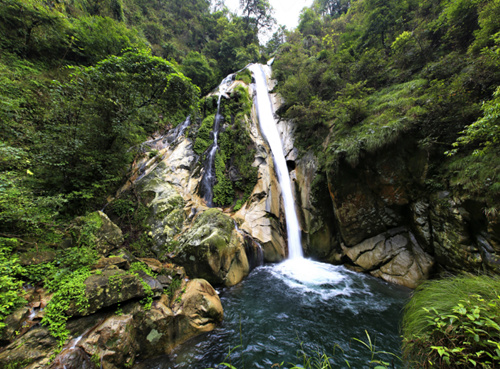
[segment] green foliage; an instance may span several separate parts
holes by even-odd
[[[128,51],[122,57],[114,56],[100,62],[94,67],[84,67],[74,68],[69,83],[54,83],[51,94],[51,99],[56,105],[44,121],[44,125],[38,136],[37,157],[41,164],[38,173],[44,178],[47,189],[54,188],[68,195],[71,205],[81,209],[89,208],[100,202],[107,193],[120,182],[126,168],[134,157],[128,148],[143,140],[162,125],[169,122],[175,125],[182,120],[197,104],[198,89],[170,63],[162,59],[150,56],[147,52],[136,52]]]
[[[489,100],[500,82],[499,34],[498,15],[500,3],[496,0],[460,1],[391,1],[371,0],[345,2],[316,0],[313,7],[303,11],[297,31],[287,33],[287,41],[282,45],[273,65],[273,75],[278,81],[277,89],[286,102],[277,113],[296,122],[296,143],[301,153],[311,149],[319,155],[322,168],[334,166],[343,159],[354,166],[367,153],[374,153],[396,143],[427,142],[429,153],[442,152],[457,140],[457,136],[466,126],[470,126],[469,143],[452,160],[451,166],[439,153],[435,160],[440,163],[432,168],[434,174],[450,178],[449,171],[455,172],[452,182],[492,206],[497,202],[498,152],[485,150],[483,158],[466,153],[486,149],[495,134],[495,128],[484,120],[478,120],[482,101]],[[487,119],[493,115],[493,101],[484,105],[483,116]],[[475,121],[484,126],[483,133],[473,132]]]
[[[139,36],[137,30],[133,29],[129,29],[126,25],[108,17],[92,16],[87,16],[74,19],[71,38],[71,52],[67,55],[68,59],[77,61],[79,63],[90,64],[94,64],[101,60],[113,55],[120,55],[122,51],[129,48],[140,49],[147,49],[147,44]]]
[[[206,94],[214,87],[215,83],[215,76],[214,72],[213,67],[209,62],[204,55],[198,52],[191,51],[182,62],[181,67],[182,72],[188,77],[191,78],[192,82],[200,88],[202,96]]]
[[[85,286],[84,281],[92,274],[88,268],[84,267],[72,272],[60,272],[46,285],[54,294],[51,300],[45,309],[45,314],[41,323],[47,326],[51,335],[57,339],[61,347],[68,337],[69,332],[66,328],[66,323],[69,317],[66,313],[73,303],[77,311],[83,311],[88,305],[88,301],[85,292]]]
[[[268,0],[240,0],[240,7],[242,11],[245,18],[246,22],[252,24],[256,30],[270,30],[276,23],[276,19],[273,18],[273,9]]]
[[[215,115],[209,115],[203,120],[197,134],[193,149],[198,155],[202,155],[208,148],[213,142],[210,137],[214,123]]]
[[[22,305],[26,302],[22,296],[22,290],[21,292],[22,283],[18,278],[24,271],[19,262],[19,258],[12,251],[17,247],[18,243],[17,239],[7,238],[0,238],[0,331],[4,328],[5,324],[3,322],[6,316]]]
[[[439,280],[426,282],[417,289],[414,295],[406,307],[403,319],[404,355],[413,365],[424,368],[444,368],[467,367],[493,368],[500,359],[500,348],[498,344],[500,340],[500,300],[498,292],[500,287],[499,279],[486,276],[460,276]]]
[[[174,277],[171,282],[171,283],[168,288],[167,294],[172,298],[175,294],[180,288],[182,284],[182,280],[178,278]]]
[[[132,273],[136,272],[141,271],[148,275],[148,276],[155,277],[156,277],[156,275],[145,263],[141,262],[135,262],[130,265],[130,272]]]
[[[446,153],[455,156],[449,166],[454,174],[452,178],[452,184],[461,188],[469,193],[484,198],[489,206],[495,206],[496,200],[500,194],[500,151],[498,147],[500,140],[500,86],[493,95],[493,99],[483,104],[482,108],[483,116],[462,131],[461,135],[453,145],[456,148]],[[466,155],[458,155],[459,149],[470,149]]]
[[[240,80],[244,82],[245,84],[250,85],[252,81],[252,75],[249,69],[244,69],[244,70],[237,73],[236,72],[235,78],[236,80]]]
[[[251,111],[252,103],[249,94],[248,89],[242,86],[237,86],[228,101],[224,101],[223,108],[226,121],[232,121],[235,123],[219,133],[219,151],[216,155],[215,164],[217,182],[214,188],[214,202],[221,206],[226,206],[232,204],[237,194],[237,202],[236,206],[233,210],[238,210],[248,198],[256,184],[257,180],[257,169],[251,165],[255,159],[255,147],[247,131],[246,124],[246,120]],[[230,170],[232,172],[231,179],[229,174]]]
[[[227,158],[224,151],[221,149],[216,153],[215,160],[215,171],[217,182],[213,188],[213,192],[214,196],[213,199],[214,203],[219,205],[224,206],[230,205],[233,201],[234,197],[234,191],[232,183],[226,175],[226,164]]]
[[[9,50],[21,56],[32,57],[57,57],[64,54],[67,43],[66,33],[70,26],[69,22],[64,16],[56,7],[52,7],[44,1],[40,0],[0,0],[0,36],[0,48]]]

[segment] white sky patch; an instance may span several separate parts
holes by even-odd
[[[312,5],[313,0],[269,0],[271,5],[275,10],[274,16],[277,20],[279,25],[285,25],[289,31],[294,28],[298,25],[299,15],[301,11],[304,7],[308,7]],[[235,12],[239,14],[239,0],[225,0],[225,4],[230,10]]]

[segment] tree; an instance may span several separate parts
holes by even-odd
[[[215,79],[213,68],[208,61],[204,55],[198,52],[191,51],[183,61],[181,66],[183,74],[190,78],[191,78],[193,83],[199,87],[203,96],[210,91],[210,89],[214,87]]]
[[[270,56],[276,52],[280,46],[286,42],[286,32],[287,34],[286,26],[282,25],[281,25],[278,29],[272,36],[267,43],[264,48],[264,51]]]
[[[341,15],[346,13],[349,9],[351,4],[351,0],[315,0],[313,6],[323,15],[328,15],[333,17],[337,17]]]
[[[176,125],[196,108],[200,90],[194,85],[170,63],[160,58],[151,56],[145,51],[134,52],[130,51],[121,56],[113,56],[100,62],[95,66],[74,68],[69,83],[54,82],[50,98],[51,107],[36,136],[36,158],[39,165],[35,174],[44,180],[47,190],[67,194],[75,211],[99,205],[103,196],[117,186],[133,158],[133,152],[130,148],[141,142],[149,135],[168,124]]]
[[[252,23],[255,29],[259,30],[269,30],[276,24],[276,20],[273,16],[274,11],[268,0],[240,0],[240,6],[243,12],[243,17],[246,19],[247,23]]]

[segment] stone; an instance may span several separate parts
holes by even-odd
[[[42,250],[38,251],[34,251],[28,252],[21,254],[19,260],[21,264],[25,266],[30,265],[34,265],[51,262],[55,260],[56,256],[56,252],[52,250]]]
[[[390,282],[395,283],[411,288],[416,288],[421,282],[429,277],[434,261],[432,257],[423,250],[412,233],[404,227],[400,227],[368,239],[352,247],[343,246],[344,253],[360,270],[366,272]]]
[[[214,284],[230,286],[240,282],[249,272],[249,266],[243,245],[244,243],[242,237],[235,229],[234,221],[228,216],[217,209],[213,208],[199,214],[189,230],[179,238],[179,244],[174,250],[173,260],[184,267],[188,275],[197,278],[203,278]]]
[[[407,223],[406,218],[407,210],[410,203],[412,190],[416,182],[420,184],[425,176],[427,155],[423,150],[407,151],[398,147],[395,147],[372,156],[362,157],[357,164],[350,164],[343,160],[339,161],[339,165],[327,172],[328,184],[337,224],[344,243],[348,246],[353,246],[368,238]]]
[[[200,279],[189,280],[182,290],[178,292],[177,301],[170,307],[166,296],[154,302],[152,308],[142,314],[136,314],[137,340],[142,357],[155,356],[165,354],[169,354],[174,347],[197,335],[213,330],[222,321],[223,313],[221,302],[215,290],[207,281]]]
[[[30,309],[25,306],[16,310],[11,314],[4,318],[3,322],[5,326],[0,332],[0,346],[4,346],[15,340],[16,336],[23,330],[25,324],[27,324],[28,317],[30,313]]]
[[[131,267],[130,266],[129,262],[125,259],[121,257],[112,257],[106,258],[102,258],[101,257],[93,267],[93,269],[105,269],[111,266],[115,266],[120,269],[127,270]]]
[[[473,272],[482,269],[483,261],[479,247],[474,243],[468,228],[470,215],[462,206],[458,199],[451,198],[449,194],[440,193],[433,197],[430,212],[433,240],[433,246],[436,262],[445,269],[454,272],[461,272],[465,270]]]
[[[295,195],[297,205],[297,212],[303,235],[303,246],[307,255],[322,261],[338,263],[341,251],[336,235],[334,223],[333,209],[333,205],[328,193],[313,193],[313,182],[316,178],[318,166],[317,160],[311,152],[308,152],[297,161],[296,169],[292,173],[296,175],[292,183],[292,189]]]
[[[150,211],[150,215],[148,222],[151,227],[151,235],[155,244],[153,250],[158,257],[160,257],[167,252],[171,251],[169,246],[182,229],[184,220],[186,219],[186,214],[184,208],[186,204],[184,198],[180,195],[175,186],[165,181],[154,172],[142,181],[139,189],[143,196],[152,198],[146,204]]]
[[[83,339],[79,345],[89,356],[97,358],[103,368],[110,369],[129,367],[133,365],[138,348],[136,340],[136,328],[133,313],[119,315],[113,315],[100,324],[90,332],[88,336]]]
[[[146,264],[153,272],[157,273],[163,270],[163,265],[159,260],[152,258],[138,258],[138,260]]]
[[[85,293],[88,300],[88,306],[82,311],[71,305],[68,315],[73,316],[83,315],[83,316],[92,314],[103,308],[127,301],[131,299],[142,298],[146,296],[142,282],[140,277],[129,273],[123,270],[117,269],[105,269],[99,274],[94,274],[87,278],[85,282]],[[162,288],[158,281],[157,288]],[[148,276],[148,282],[150,277]]]
[[[51,336],[47,328],[43,326],[35,326],[25,334],[9,345],[2,351],[0,353],[0,368],[17,367],[23,368],[38,369],[47,368],[50,362],[50,357],[57,347],[57,340]]]
[[[109,219],[107,215],[100,211],[97,212],[102,222],[102,225],[96,234],[97,239],[96,244],[96,248],[99,253],[103,255],[106,255],[113,250],[119,248],[124,241],[123,235],[121,229]]]

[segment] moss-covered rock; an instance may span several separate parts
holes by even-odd
[[[96,274],[93,274],[85,280],[85,293],[88,303],[82,310],[72,306],[68,312],[69,316],[82,315],[89,315],[103,308],[127,301],[133,299],[144,298],[148,293],[144,285],[146,283],[154,290],[159,290],[160,294],[163,289],[160,282],[154,283],[148,275],[141,276],[137,273],[130,273],[124,270],[119,269],[115,266],[111,266],[107,269],[101,270]]]
[[[96,211],[84,217],[79,217],[75,219],[75,226],[72,230],[73,239],[73,243],[79,246],[86,246],[95,248],[98,253],[102,255],[106,255],[121,246],[124,240],[121,229],[109,219],[107,215],[100,211]]]
[[[235,229],[234,220],[215,208],[207,210],[198,216],[188,231],[180,237],[178,246],[174,249],[175,256],[173,261],[185,267],[187,275],[198,278],[203,278],[214,284],[234,285],[243,279],[249,273],[249,267],[243,244],[242,236]]]
[[[150,211],[148,222],[151,228],[151,235],[154,242],[153,251],[159,256],[170,250],[169,247],[174,238],[181,230],[186,216],[184,211],[185,201],[174,186],[155,176],[149,176],[144,179],[139,188],[143,198],[149,199],[146,204]]]

